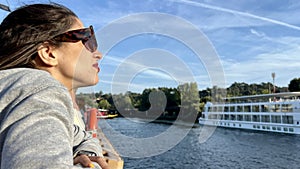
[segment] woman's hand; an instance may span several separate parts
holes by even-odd
[[[79,164],[80,164],[84,167],[94,168],[94,166],[92,162],[95,162],[99,164],[99,167],[100,165],[102,169],[109,169],[108,165],[106,161],[103,157],[95,156],[88,156],[83,154],[81,155],[80,155],[74,158],[74,165]]]

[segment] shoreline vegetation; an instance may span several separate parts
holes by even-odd
[[[198,123],[198,117],[200,117],[205,104],[208,101],[212,102],[215,101],[219,101],[226,97],[238,96],[255,95],[273,93],[300,91],[300,78],[293,79],[287,87],[280,87],[276,86],[271,83],[251,84],[243,83],[238,83],[236,82],[227,88],[220,88],[216,86],[202,90],[199,90],[196,82],[187,83],[180,85],[176,88],[159,87],[157,88],[146,89],[141,93],[136,93],[128,91],[126,93],[114,94],[109,93],[105,95],[101,90],[97,93],[83,93],[77,94],[77,103],[83,113],[88,108],[94,107],[95,108],[107,109],[109,114],[118,114],[118,116],[129,118],[137,118],[155,123],[165,123],[169,124],[180,123],[188,125],[194,125]]]

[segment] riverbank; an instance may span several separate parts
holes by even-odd
[[[141,121],[155,123],[169,124],[174,125],[172,124],[185,126],[192,127],[199,127],[199,120],[198,122],[199,115],[194,115],[178,116],[178,114],[174,113],[174,115],[170,115],[162,114],[158,116],[155,116],[147,114],[148,113],[143,114],[139,113],[125,112],[125,114],[118,114],[118,118],[121,117],[132,119],[138,119]]]

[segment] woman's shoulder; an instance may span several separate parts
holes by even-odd
[[[50,86],[63,87],[63,85],[52,77],[47,71],[29,68],[15,68],[13,69],[9,69],[0,71],[0,80],[2,85],[0,86],[3,86],[3,84],[7,84],[4,86],[9,86],[13,85],[20,86],[24,86],[28,85],[33,86],[37,86],[41,85],[46,86]]]
[[[73,108],[71,98],[67,89],[58,81],[53,78],[48,72],[41,70],[26,68],[18,68],[5,70],[0,71],[0,98],[4,104],[8,104],[10,102],[18,103],[25,99],[29,100],[42,100],[45,102],[59,103],[57,104],[67,106],[70,111]]]
[[[14,68],[16,69],[12,69],[4,70],[0,71],[0,92],[1,90],[3,95],[4,94],[13,93],[18,95],[21,94],[25,96],[26,95],[31,94],[38,93],[42,91],[47,91],[47,93],[59,93],[62,95],[68,95],[68,90],[58,81],[51,76],[48,72],[41,70],[26,68]]]

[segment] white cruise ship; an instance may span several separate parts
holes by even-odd
[[[199,119],[199,125],[208,125],[232,128],[246,129],[273,132],[293,134],[300,134],[300,92],[286,92],[284,93],[279,93],[259,95],[245,96],[225,98],[223,103],[215,103],[207,102],[205,106],[204,111]]]

